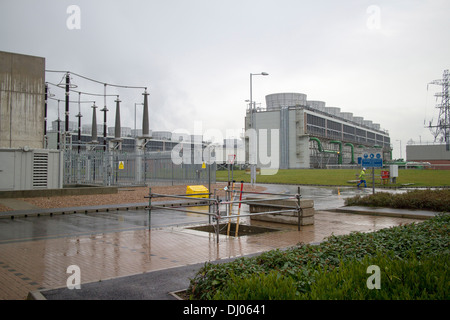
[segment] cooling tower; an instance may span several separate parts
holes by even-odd
[[[309,106],[320,111],[325,112],[326,112],[325,102],[321,101],[315,101],[309,100],[306,102],[307,106]]]
[[[336,107],[325,107],[325,110],[326,112],[335,116],[340,116],[340,108]]]
[[[287,107],[299,105],[306,106],[306,95],[301,93],[277,93],[275,94],[266,95],[266,104],[267,110],[279,109],[282,107]]]

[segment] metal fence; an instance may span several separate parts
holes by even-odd
[[[141,152],[133,153],[118,151],[83,151],[79,153],[75,151],[64,151],[64,157],[63,180],[65,185],[98,185],[111,186],[144,185],[171,185],[215,183],[216,179],[216,164],[176,164],[172,161],[170,152]]]
[[[298,222],[297,227],[299,232],[301,229],[301,220],[303,217],[303,210],[301,206],[301,199],[300,188],[299,186],[297,194],[285,194],[258,192],[247,191],[245,192],[241,188],[239,200],[233,199],[232,191],[227,190],[225,201],[221,200],[219,196],[211,197],[212,193],[200,194],[188,194],[174,195],[153,193],[151,187],[149,190],[149,196],[145,197],[149,199],[148,211],[149,219],[149,229],[151,229],[151,217],[153,209],[171,210],[204,215],[209,215],[209,223],[213,225],[216,236],[216,242],[219,243],[220,223],[223,220],[228,226],[227,236],[230,236],[230,227],[231,219],[237,219],[236,226],[235,236],[238,236],[239,219],[245,217],[250,217],[260,215],[264,215],[290,213],[296,213]],[[152,203],[152,198],[157,198],[159,197],[181,199],[202,203],[209,206],[208,212],[190,209],[188,205],[181,203],[174,206],[159,206]],[[258,212],[250,212],[241,214],[239,209],[237,214],[232,212],[231,207],[234,204],[240,207],[241,204],[257,203],[265,207],[273,208],[273,210]],[[265,201],[287,200],[289,199],[297,199],[296,204],[291,206],[282,204],[265,203]],[[242,193],[259,195],[257,199],[242,199]],[[207,195],[209,198],[200,197]],[[262,195],[265,197],[260,197]]]

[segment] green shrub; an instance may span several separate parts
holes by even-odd
[[[441,190],[418,190],[408,191],[405,193],[394,194],[385,192],[378,192],[374,194],[363,196],[358,195],[353,197],[347,198],[344,203],[349,206],[362,206],[387,207],[405,209],[413,209],[430,210],[440,212],[450,212],[450,189],[443,189]]]
[[[228,263],[218,264],[206,263],[190,282],[188,290],[191,295],[192,299],[212,299],[218,290],[222,290],[229,281],[231,275],[235,275],[235,279],[240,278],[244,279],[249,278],[256,274],[268,274],[272,271],[277,272],[284,276],[292,278],[297,284],[297,290],[300,294],[308,292],[317,275],[317,270],[324,269],[331,271],[340,266],[343,262],[363,259],[390,252],[391,255],[397,259],[408,259],[413,253],[418,261],[429,256],[442,254],[450,255],[450,215],[439,215],[433,218],[420,223],[414,223],[383,229],[376,232],[368,233],[353,232],[347,235],[331,236],[319,245],[300,245],[284,250],[272,250],[251,258],[240,258]]]
[[[263,267],[257,264],[253,263],[252,259],[243,258],[239,258],[229,263],[215,264],[207,262],[197,273],[193,279],[191,279],[189,289],[188,287],[188,292],[194,299],[207,300],[212,298],[218,289],[222,287],[230,278],[230,274],[238,274],[244,278],[264,271]]]
[[[325,268],[320,268],[316,271],[315,279],[307,292],[299,292],[296,279],[288,275],[284,275],[278,271],[272,271],[268,273],[256,273],[248,277],[243,278],[232,274],[229,279],[214,296],[214,300],[346,300],[448,300],[450,296],[450,273],[448,269],[450,265],[450,254],[432,255],[420,260],[413,255],[405,259],[396,258],[392,253],[385,253],[359,260],[355,259],[340,263],[338,268],[331,269]],[[380,289],[369,288],[367,282],[372,273],[367,271],[368,267],[373,265],[378,266],[380,270]],[[297,279],[303,276],[299,275]]]
[[[297,293],[297,285],[295,280],[276,271],[272,271],[267,274],[263,273],[257,273],[245,278],[238,277],[232,274],[230,278],[222,288],[223,289],[217,291],[213,298],[215,300],[291,300],[296,299]]]
[[[450,265],[450,254],[431,255],[420,260],[413,256],[406,259],[393,258],[389,253],[370,258],[366,257],[362,261],[355,260],[343,263],[337,268],[331,271],[320,271],[311,287],[309,292],[303,293],[297,296],[298,299],[327,300],[343,299],[354,300],[417,300],[421,299],[430,300],[448,300],[450,296],[450,273],[448,269]],[[380,289],[368,289],[367,280],[372,274],[367,272],[367,267],[376,264],[380,269]]]

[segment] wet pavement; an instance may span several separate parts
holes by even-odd
[[[343,206],[346,197],[373,190],[359,190],[355,188],[307,187],[301,186],[302,199],[314,199],[316,212],[314,225],[302,227],[300,232],[295,226],[258,222],[252,223],[276,228],[280,231],[249,236],[235,237],[220,236],[218,244],[214,234],[189,229],[185,226],[208,223],[208,216],[193,213],[164,210],[152,210],[150,231],[147,210],[117,210],[106,212],[75,213],[49,216],[24,216],[24,212],[13,219],[0,218],[0,299],[25,299],[31,291],[33,296],[48,299],[175,299],[169,292],[185,289],[192,274],[207,261],[223,262],[236,257],[255,254],[277,248],[285,248],[300,243],[318,243],[330,235],[346,234],[354,231],[369,232],[396,225],[422,221],[423,217],[402,217],[397,211],[386,215],[359,214],[333,211]],[[68,273],[67,267],[77,265],[81,271],[81,290],[67,290]],[[263,185],[269,188],[266,192],[283,193],[297,193],[297,186]],[[195,207],[191,209],[207,211],[207,207]],[[243,204],[242,213],[248,209]]]
[[[78,236],[123,231],[143,229],[148,229],[149,223],[148,210],[113,210],[115,211],[86,213],[75,213],[62,215],[44,216],[32,216],[26,217],[17,215],[12,219],[0,219],[0,244],[15,242]],[[183,212],[177,212],[165,210],[153,210],[151,222],[152,228],[160,228],[186,225],[198,223],[208,223],[208,217],[203,215]],[[198,207],[197,210],[203,210],[208,211],[207,207]]]

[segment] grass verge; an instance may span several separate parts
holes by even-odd
[[[258,183],[297,184],[302,185],[328,185],[351,186],[356,184],[357,176],[360,170],[348,169],[279,169],[275,174],[269,175],[257,175],[256,182]],[[450,170],[418,170],[414,169],[406,170],[399,170],[399,176],[396,183],[382,184],[380,179],[381,170],[377,169],[375,172],[375,185],[378,187],[382,186],[401,187],[405,185],[419,187],[450,187]],[[233,170],[233,180],[238,181],[250,182],[250,175],[243,170]],[[228,181],[228,171],[220,170],[215,172],[217,181]],[[368,169],[366,175],[368,186],[372,186],[371,169]]]

